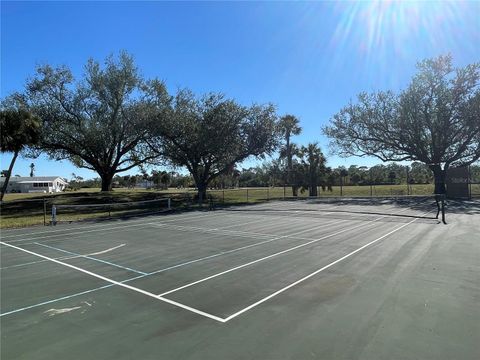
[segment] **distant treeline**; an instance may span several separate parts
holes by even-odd
[[[423,163],[415,162],[409,165],[401,165],[394,163],[386,165],[381,164],[370,167],[352,165],[348,168],[340,167],[329,169],[319,180],[319,186],[360,185],[367,185],[374,184],[378,185],[387,184],[397,185],[404,184],[433,184],[433,172]],[[259,187],[293,185],[286,181],[287,173],[275,160],[259,166],[233,171],[231,175],[221,176],[211,183],[211,188]],[[113,186],[119,188],[132,188],[139,187],[157,189],[180,188],[195,188],[195,182],[191,175],[185,175],[172,171],[153,171],[149,174],[145,173],[135,175],[115,176],[113,180]],[[86,180],[73,174],[69,184],[72,189],[87,188],[98,188],[102,185],[100,178]],[[471,165],[470,168],[471,182],[480,184],[480,165]],[[291,178],[295,179],[295,174]]]

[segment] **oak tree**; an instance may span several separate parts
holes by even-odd
[[[406,89],[397,94],[390,91],[382,91],[369,94],[363,93],[358,96],[358,102],[347,105],[333,117],[330,124],[323,129],[325,134],[331,138],[334,147],[340,155],[374,156],[384,161],[419,161],[429,166],[435,176],[435,194],[445,194],[445,176],[449,167],[466,166],[480,159],[480,63],[475,63],[459,68],[453,68],[451,56],[447,55],[423,61],[418,64],[418,71]]]

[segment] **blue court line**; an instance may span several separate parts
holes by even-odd
[[[119,282],[121,283],[125,283],[152,275],[168,271],[169,270],[181,267],[227,254],[233,253],[238,251],[276,241],[282,238],[286,238],[289,236],[278,236],[270,239],[236,248],[224,251],[218,253],[195,259],[191,260],[147,273],[131,278]],[[14,310],[4,313],[0,313],[0,317],[37,307],[58,301],[64,300],[99,290],[115,286],[114,284],[108,284],[100,287],[54,299],[44,302],[32,305],[22,308]],[[65,250],[58,249],[44,244],[36,243],[39,245],[52,248],[58,250],[66,252]],[[321,225],[320,227],[326,226],[331,224]]]
[[[65,250],[36,242],[34,244],[48,248],[58,251],[77,256],[79,257],[88,259],[109,265],[127,270],[133,272],[144,275],[148,275],[148,273],[132,269],[131,268],[120,265],[106,261],[88,256],[87,255],[83,255]]]
[[[109,284],[103,286],[80,292],[54,299],[28,306],[10,311],[0,314],[0,318],[1,317],[26,310],[37,307],[45,305],[59,301],[69,299],[75,297],[93,292],[111,287],[115,286],[115,284]],[[121,281],[119,283],[123,283],[142,278],[146,275],[141,275]]]

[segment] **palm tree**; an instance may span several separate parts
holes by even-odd
[[[326,168],[325,166],[326,160],[322,152],[317,143],[310,143],[305,147],[303,145],[300,151],[301,157],[301,162],[305,171],[305,178],[309,191],[309,196],[318,196],[318,192],[317,188],[319,179],[325,172]]]
[[[5,109],[5,108],[0,111],[0,120],[1,134],[0,138],[1,144],[1,153],[12,152],[13,156],[1,190],[0,201],[2,201],[8,185],[14,164],[20,152],[27,147],[37,144],[40,138],[40,126],[41,122],[38,117],[23,109],[11,108]]]
[[[29,167],[30,167],[31,171],[30,172],[30,177],[34,177],[35,164],[32,162]]]
[[[293,115],[288,114],[281,117],[278,125],[279,131],[285,141],[285,146],[279,157],[286,159],[287,163],[287,182],[292,183],[292,160],[294,153],[293,145],[290,141],[292,136],[301,134],[302,129],[299,125],[299,120]],[[292,191],[294,197],[298,195],[297,189],[299,188],[294,184],[292,184]]]

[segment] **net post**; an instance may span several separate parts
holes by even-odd
[[[55,205],[52,205],[51,219],[51,223],[54,227],[56,225],[57,221],[57,210]]]

